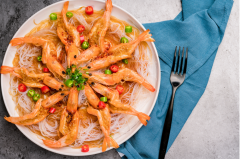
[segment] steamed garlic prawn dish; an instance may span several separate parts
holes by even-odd
[[[153,42],[154,40],[148,30],[141,32],[135,27],[124,21],[111,16],[112,6],[111,0],[107,0],[105,8],[101,10],[95,10],[90,6],[81,8],[74,10],[68,10],[69,1],[65,2],[60,13],[56,12],[50,14],[49,19],[44,20],[39,23],[24,37],[13,38],[10,42],[11,45],[16,47],[17,51],[12,62],[13,66],[1,66],[1,74],[10,74],[10,88],[9,92],[13,100],[16,104],[16,111],[20,117],[5,117],[5,120],[14,124],[25,126],[41,137],[43,143],[47,146],[53,148],[59,148],[68,146],[74,148],[81,148],[82,152],[88,152],[90,147],[102,147],[102,152],[110,147],[119,148],[118,144],[114,139],[114,135],[118,133],[128,122],[128,116],[136,118],[145,126],[150,119],[149,116],[135,109],[135,104],[138,96],[145,93],[145,97],[156,90],[146,79],[152,74],[148,69],[151,57],[151,53],[147,42]]]

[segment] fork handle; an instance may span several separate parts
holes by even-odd
[[[164,159],[165,157],[166,152],[169,138],[171,126],[172,121],[173,107],[174,100],[176,89],[177,88],[173,88],[172,96],[171,99],[170,104],[168,108],[167,114],[165,120],[164,126],[162,134],[160,149],[159,154],[159,158],[157,159]]]

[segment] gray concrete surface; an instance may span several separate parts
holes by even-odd
[[[175,141],[167,154],[166,159],[234,159],[239,158],[239,82],[239,36],[239,12],[239,1],[235,0],[230,18],[223,41],[219,48],[212,70],[209,82],[205,92]],[[97,155],[85,157],[73,157],[58,155],[41,148],[30,141],[16,128],[16,126],[5,121],[3,117],[8,115],[1,94],[0,96],[0,159],[11,158],[27,159],[50,158],[50,159],[77,158],[86,159],[84,158],[95,159],[102,158],[107,159],[116,158],[120,158],[115,150],[113,150]],[[0,0],[0,64],[1,64],[7,47],[10,40],[17,30],[30,16],[46,6],[60,0]],[[131,13],[142,23],[154,22],[173,19],[181,10],[181,5],[180,0],[113,0],[113,3],[123,8]]]

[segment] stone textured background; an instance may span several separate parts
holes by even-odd
[[[217,54],[212,70],[208,85],[205,92],[175,141],[167,154],[166,159],[230,159],[235,159],[239,157],[239,84],[239,36],[239,1],[235,0],[226,32]],[[102,158],[107,159],[118,159],[120,158],[115,150],[111,150],[102,154],[84,157],[72,157],[59,155],[48,151],[36,145],[25,137],[16,127],[16,126],[5,121],[3,117],[8,115],[1,94],[0,97],[0,159],[36,159],[40,158],[59,159],[69,158],[70,159],[78,158],[83,159],[98,159]],[[20,26],[33,14],[45,7],[60,0],[0,0],[0,63],[1,65],[7,47],[11,39]],[[181,5],[180,0],[113,0],[113,3],[123,8],[128,11],[138,19],[141,23],[147,23],[173,19],[181,10]]]

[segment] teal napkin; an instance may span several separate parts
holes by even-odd
[[[146,127],[144,126],[131,138],[120,146],[121,147],[116,150],[126,155],[122,158],[135,159],[154,159],[158,158],[159,151],[162,132],[166,114],[169,105],[172,92],[172,88],[170,84],[170,75],[174,52],[176,46],[188,47],[188,64],[186,77],[184,82],[178,89],[175,96],[174,104],[172,125],[168,145],[168,149],[169,149],[196,105],[204,92],[208,82],[212,67],[217,51],[218,47],[221,43],[233,3],[233,0],[182,0],[182,12],[173,20],[154,23],[144,24],[145,28],[150,29],[153,36],[158,53],[161,66],[161,83],[159,96],[151,115],[151,119]]]

